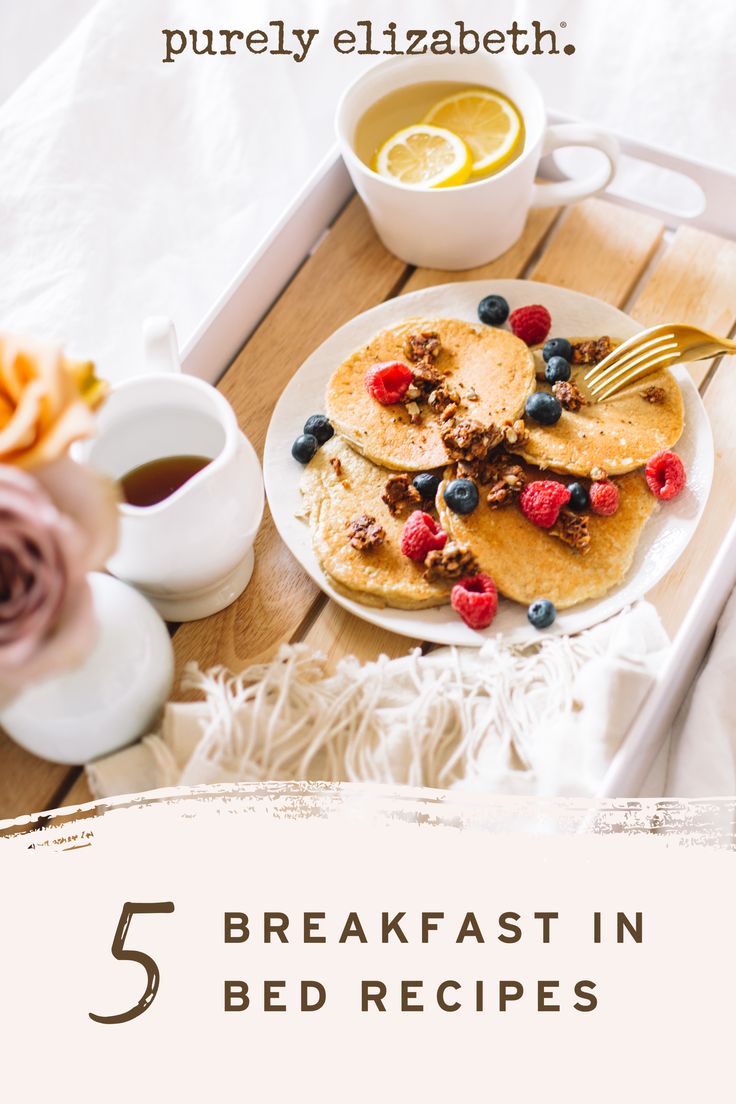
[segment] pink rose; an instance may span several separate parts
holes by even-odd
[[[0,465],[0,703],[4,704],[27,683],[61,672],[81,662],[95,643],[95,620],[86,572],[102,566],[115,548],[117,533],[116,497],[113,485],[97,474],[66,458],[38,468],[32,475],[15,467]]]

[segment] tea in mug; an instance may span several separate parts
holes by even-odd
[[[433,81],[403,86],[382,97],[363,114],[357,125],[354,141],[355,152],[366,165],[383,177],[412,187],[427,188],[458,186],[491,176],[507,166],[522,153],[525,136],[523,119],[515,104],[501,92],[487,87],[469,87],[459,82]]]

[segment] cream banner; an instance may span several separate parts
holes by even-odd
[[[728,802],[609,805],[605,807],[358,786],[326,787],[293,784],[160,793],[41,822],[6,825],[0,847],[3,905],[0,915],[2,1087],[7,1100],[198,1101],[515,1101],[722,1100],[733,1095],[733,993],[736,989],[736,860],[725,829],[733,811]]]

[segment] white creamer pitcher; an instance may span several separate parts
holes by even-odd
[[[83,459],[95,469],[118,480],[138,466],[169,456],[194,455],[210,458],[210,463],[165,499],[151,506],[120,505],[120,538],[117,551],[107,565],[110,572],[140,590],[168,621],[196,620],[219,611],[235,600],[249,582],[254,566],[253,544],[263,514],[264,494],[260,464],[251,444],[240,430],[232,407],[216,389],[199,379],[182,374],[173,325],[167,318],[148,319],[144,327],[145,361],[149,372],[115,386],[99,413],[97,436],[85,445]]]

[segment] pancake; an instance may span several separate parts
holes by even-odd
[[[564,410],[559,421],[554,426],[542,426],[526,418],[528,434],[522,445],[513,449],[528,462],[541,468],[587,477],[596,467],[611,475],[625,474],[643,466],[658,451],[671,448],[680,437],[684,423],[683,398],[677,382],[668,370],[664,370],[632,385],[607,402],[585,405],[577,412]],[[650,403],[642,395],[644,389],[658,387],[663,393],[659,402]],[[590,365],[574,365],[571,378],[573,384],[589,370]],[[548,383],[538,382],[536,389],[550,391]],[[537,367],[543,371],[541,356]]]
[[[316,454],[305,470],[301,486],[315,554],[324,572],[338,591],[364,604],[417,610],[449,603],[450,588],[447,584],[427,582],[423,576],[424,567],[406,558],[400,551],[400,538],[406,516],[393,517],[381,499],[390,472],[376,466],[354,451],[337,436],[333,436]],[[349,541],[348,524],[361,515],[372,516],[385,531],[384,543],[365,551],[354,550]]]
[[[499,591],[508,598],[527,605],[539,598],[548,598],[561,610],[601,596],[622,581],[630,568],[642,530],[656,503],[641,473],[633,473],[616,480],[620,494],[619,510],[612,517],[588,516],[591,544],[584,555],[525,518],[517,503],[490,510],[482,492],[480,505],[468,516],[456,515],[444,505],[442,484],[437,499],[441,525],[452,539],[469,543],[478,559],[482,570],[492,577]],[[538,478],[540,473],[529,471],[530,478]]]
[[[527,397],[534,389],[535,370],[533,356],[525,344],[508,331],[474,325],[460,320],[444,319],[439,320],[413,319],[394,328],[382,331],[367,345],[357,351],[336,369],[328,385],[326,399],[327,414],[335,428],[358,451],[381,466],[401,471],[421,471],[445,466],[450,459],[440,436],[441,416],[424,402],[420,404],[422,423],[414,426],[404,404],[383,406],[369,395],[363,382],[367,370],[381,362],[398,360],[411,365],[407,353],[407,340],[411,334],[429,330],[438,334],[442,346],[435,366],[460,398],[457,416],[469,418],[485,426],[515,421],[521,415]],[[477,400],[467,398],[475,393]]]

